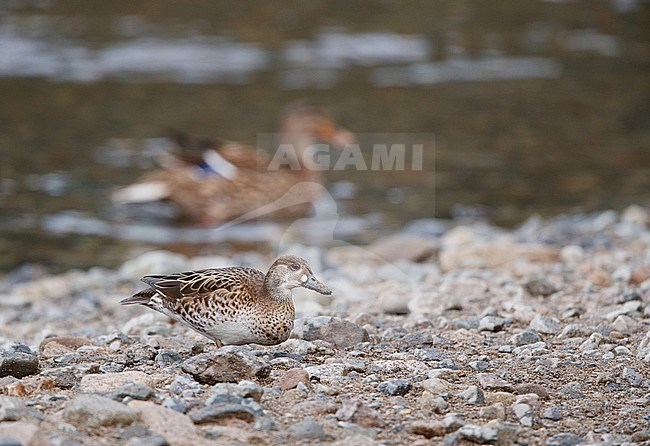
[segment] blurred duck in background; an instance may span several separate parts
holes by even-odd
[[[212,140],[179,133],[172,135],[174,147],[161,158],[159,168],[146,174],[135,184],[121,188],[113,193],[112,199],[115,204],[138,203],[167,200],[175,204],[186,219],[205,225],[212,225],[231,220],[264,209],[256,218],[285,219],[302,217],[308,213],[313,202],[324,189],[320,187],[308,187],[309,183],[323,184],[324,179],[321,171],[312,165],[314,155],[310,151],[314,144],[323,143],[338,149],[355,142],[354,134],[347,130],[337,127],[323,107],[313,101],[301,101],[287,106],[281,116],[276,151],[273,155],[240,143],[222,140]],[[304,182],[307,187],[296,187]]]

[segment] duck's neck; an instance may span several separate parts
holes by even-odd
[[[276,302],[292,302],[292,294],[291,289],[285,287],[281,281],[277,281],[273,279],[273,277],[267,274],[264,280],[261,291],[261,296],[269,300]]]
[[[312,135],[305,133],[298,133],[290,131],[283,131],[280,136],[280,143],[284,145],[289,145],[293,149],[288,152],[290,156],[295,157],[295,161],[303,168],[305,167],[305,154],[311,145],[312,146],[316,141]]]

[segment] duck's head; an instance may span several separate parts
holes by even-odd
[[[302,258],[294,255],[285,255],[278,258],[272,265],[267,274],[267,280],[275,285],[288,290],[298,287],[303,287],[317,292],[324,295],[329,295],[333,292],[321,282],[317,280],[306,261]]]
[[[308,100],[303,100],[294,103],[285,108],[282,114],[281,119],[280,129],[283,135],[289,140],[304,137],[310,139],[310,143],[317,142],[329,144],[341,149],[347,145],[355,143],[356,139],[354,134],[348,130],[337,126],[323,106],[314,101]]]

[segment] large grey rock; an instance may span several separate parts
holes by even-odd
[[[257,357],[239,350],[231,349],[220,349],[216,351],[208,353],[203,353],[188,359],[181,366],[183,371],[193,376],[195,380],[201,383],[213,385],[219,382],[238,382],[242,380],[249,380],[255,378],[264,378],[269,375],[271,368],[268,363]]]
[[[76,397],[68,402],[65,407],[63,413],[64,418],[69,422],[79,428],[94,428],[103,426],[124,425],[130,424],[138,418],[137,412],[123,404],[102,396],[84,394]]]
[[[2,351],[0,354],[0,377],[8,376],[12,376],[19,378],[37,373],[39,365],[38,359],[35,355],[23,352]]]
[[[365,329],[354,323],[340,318],[327,316],[312,317],[302,318],[295,321],[294,329],[292,333],[292,337],[309,341],[318,340],[323,340],[332,344],[340,348],[350,348],[359,343],[369,341],[369,334]]]

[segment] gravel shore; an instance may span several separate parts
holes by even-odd
[[[138,278],[146,274],[242,264],[266,271],[273,259],[254,253],[241,253],[226,257],[188,257],[163,250],[141,254],[114,270],[100,268],[49,275],[34,267],[22,267],[0,279],[0,445],[145,445],[240,445],[321,444],[348,445],[509,444],[563,446],[583,444],[650,445],[650,213],[644,208],[635,205],[620,213],[609,211],[586,215],[559,216],[545,221],[535,216],[513,231],[480,223],[464,224],[421,219],[369,246],[340,246],[327,249],[294,245],[290,251],[307,259],[319,279],[333,289],[332,297],[299,290],[293,294],[298,316],[291,339],[277,346],[216,347],[205,338],[149,309],[119,306],[119,300],[142,288]]]

